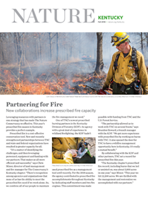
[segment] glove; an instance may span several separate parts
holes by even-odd
[[[81,146],[81,151],[82,153],[85,149],[85,146],[83,141],[81,141],[78,145],[77,147],[78,151]]]
[[[109,88],[109,86],[107,85],[103,85],[103,90],[105,90]]]
[[[65,152],[67,153],[71,153],[72,155],[72,157],[76,157],[77,155],[77,153],[78,151],[74,149],[70,149],[69,151],[69,149]]]

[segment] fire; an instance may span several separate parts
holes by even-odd
[[[21,71],[18,73],[23,74],[24,74],[24,71]]]
[[[79,75],[75,75],[73,79],[70,82],[68,79],[64,78],[58,78],[58,76],[57,75],[53,73],[53,78],[47,81],[41,79],[46,78],[46,74],[42,73],[39,78],[35,79],[36,82],[31,82],[27,79],[23,70],[18,73],[22,74],[23,75],[15,76],[15,75],[12,71],[0,69],[0,74],[1,72],[0,78],[3,85],[2,84],[4,94],[38,94],[36,95],[43,94],[68,94],[66,93],[73,94],[77,94],[75,93],[82,94],[92,94],[92,92],[88,90],[84,84],[82,84],[88,81],[92,81],[96,77],[88,75],[86,76]],[[78,90],[74,87],[73,87],[69,85],[74,83],[77,84]]]
[[[77,86],[84,87],[85,89],[86,85],[80,84]]]

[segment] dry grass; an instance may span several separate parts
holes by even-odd
[[[57,65],[55,61],[49,62],[50,61],[38,62],[30,63],[26,61],[26,62],[25,66],[21,67],[19,65],[13,64],[7,65],[2,65],[0,69],[0,94],[64,94],[68,93],[69,94],[74,94],[78,92],[74,92],[73,87],[71,90],[71,85],[73,84],[72,80],[74,76],[74,74],[79,73],[81,73],[84,69],[84,68],[88,67],[88,71],[90,69],[86,62],[79,59],[70,59],[72,60],[57,63]]]

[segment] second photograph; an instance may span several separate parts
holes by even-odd
[[[96,139],[91,137],[89,138],[83,138],[65,137],[56,138],[58,137],[54,138],[52,138],[52,163],[59,164],[75,164],[88,163],[95,164],[95,155]]]

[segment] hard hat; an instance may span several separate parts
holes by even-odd
[[[113,43],[112,47],[113,46],[119,45],[118,44],[123,42],[129,38],[129,36],[125,33],[127,32],[117,32],[113,35],[115,36],[111,36],[111,44],[113,41]]]

